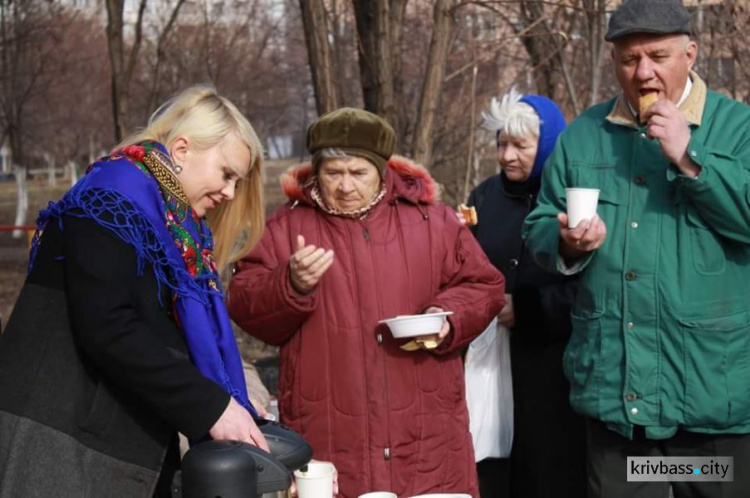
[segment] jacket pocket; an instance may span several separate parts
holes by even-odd
[[[96,435],[100,435],[107,429],[114,415],[117,405],[117,403],[103,382],[98,381],[91,404],[88,411],[79,423],[79,427],[86,432]]]
[[[627,205],[628,201],[628,190],[627,181],[620,179],[615,166],[610,164],[574,163],[571,171],[571,175],[568,187],[575,188],[592,188],[599,189],[599,203],[607,205]]]
[[[563,364],[564,371],[571,384],[571,401],[575,403],[583,398],[592,399],[598,398],[599,388],[601,381],[601,363],[600,358],[603,347],[603,341],[601,327],[601,318],[604,312],[596,309],[589,312],[571,314],[572,330],[571,338],[564,353]]]
[[[750,311],[720,317],[695,320],[680,320],[684,342],[685,422],[688,427],[716,427],[721,428],[750,423]]]
[[[689,227],[693,262],[695,270],[699,273],[705,275],[715,275],[724,273],[726,266],[726,258],[724,249],[719,239],[719,235],[705,223],[706,222],[688,205],[686,215],[687,223]]]

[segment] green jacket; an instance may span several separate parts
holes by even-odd
[[[601,189],[598,214],[607,226],[607,238],[602,246],[571,269],[581,272],[580,286],[572,317],[573,333],[564,356],[564,368],[571,383],[571,403],[577,411],[599,420],[626,437],[631,437],[633,424],[645,426],[647,438],[670,438],[679,428],[702,433],[750,433],[750,107],[707,90],[701,78],[692,73],[693,89],[680,108],[690,123],[692,136],[687,150],[702,170],[697,180],[682,175],[664,156],[657,141],[647,138],[644,127],[637,125],[623,97],[592,107],[572,123],[562,135],[545,169],[538,206],[527,218],[524,235],[536,261],[553,272],[566,270],[558,256],[559,226],[555,215],[566,210],[565,187],[589,187]]]

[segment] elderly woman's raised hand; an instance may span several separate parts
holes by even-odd
[[[290,270],[290,279],[293,286],[297,291],[303,294],[307,294],[311,292],[317,284],[322,276],[330,267],[333,263],[334,259],[334,255],[333,250],[327,250],[311,245],[305,245],[305,238],[301,235],[297,235],[297,251],[291,256],[289,264]]]

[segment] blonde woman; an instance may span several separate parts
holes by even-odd
[[[159,108],[146,128],[120,144],[111,154],[94,163],[87,173],[62,199],[40,214],[26,281],[0,345],[0,496],[168,496],[171,477],[178,466],[177,431],[196,441],[207,438],[240,440],[268,448],[254,420],[255,412],[247,397],[241,363],[223,301],[218,275],[223,266],[252,247],[261,235],[264,222],[261,177],[262,147],[252,127],[233,104],[208,87],[192,87]],[[236,248],[233,242],[249,231],[244,247]]]

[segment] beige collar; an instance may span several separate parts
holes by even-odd
[[[695,72],[691,71],[690,76],[693,84],[689,94],[679,106],[679,108],[689,123],[692,125],[700,126],[702,122],[702,117],[706,101],[707,93],[707,88],[704,82]],[[633,128],[638,128],[638,124],[623,94],[620,94],[611,112],[606,118],[610,123],[626,126]]]

